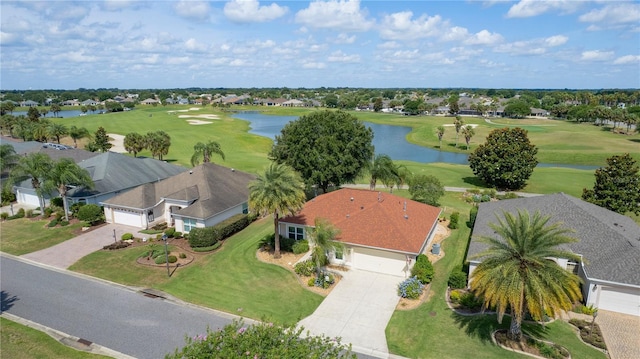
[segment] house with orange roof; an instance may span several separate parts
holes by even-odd
[[[316,218],[324,218],[340,230],[337,240],[344,244],[344,251],[332,252],[329,256],[331,263],[344,265],[353,268],[406,277],[415,261],[416,256],[428,250],[436,231],[441,209],[388,193],[360,189],[344,188],[339,190],[318,196],[305,204],[304,208],[296,215],[283,218],[279,221],[280,233],[284,236],[299,240],[307,238],[309,228],[313,228]]]

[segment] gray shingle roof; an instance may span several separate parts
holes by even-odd
[[[562,222],[564,226],[575,231],[572,235],[580,241],[568,245],[569,249],[575,253],[583,256],[585,263],[585,271],[589,278],[634,285],[640,285],[640,227],[630,218],[562,193],[542,196],[490,202],[480,204],[467,257],[467,260],[482,251],[487,245],[476,240],[482,236],[495,236],[488,223],[497,223],[496,215],[502,216],[502,211],[516,214],[518,210],[527,210],[532,214],[537,210],[543,215],[551,215],[550,223]]]
[[[192,203],[187,207],[174,213],[181,216],[200,219],[206,219],[216,214],[247,201],[249,195],[248,184],[256,177],[250,174],[211,163],[205,163],[188,171],[176,175],[161,181],[138,187],[103,202],[110,205],[141,209],[150,208],[154,206],[164,198]]]

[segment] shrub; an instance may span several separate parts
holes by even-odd
[[[314,277],[312,277],[308,279],[307,284],[310,288],[311,287],[315,286],[315,280],[316,278]]]
[[[75,203],[70,206],[70,210],[73,216],[77,216],[80,208],[86,205],[85,203],[79,202],[77,203]]]
[[[411,271],[411,276],[416,278],[423,284],[427,284],[431,282],[435,273],[433,266],[425,254],[421,254],[416,258],[416,262],[413,267]]]
[[[25,210],[22,208],[20,208],[17,212],[17,213],[12,216],[10,216],[6,219],[10,220],[22,218],[26,217],[25,216]]]
[[[174,238],[175,233],[175,229],[174,227],[170,227],[165,230],[164,233],[168,238]]]
[[[460,292],[456,290],[452,290],[449,295],[450,301],[454,303],[458,303],[461,297]]]
[[[483,302],[472,293],[468,292],[464,294],[460,298],[459,302],[462,306],[467,308],[470,309],[477,309],[481,307]]]
[[[478,211],[478,207],[474,205],[474,206],[471,207],[469,214],[469,228],[473,228],[474,225],[476,220]]]
[[[44,214],[45,218],[49,218],[52,214],[53,213],[53,209],[49,207],[47,207],[46,209],[45,207]]]
[[[63,207],[63,199],[60,197],[54,197],[56,198],[51,198],[50,203],[53,206],[59,207]]]
[[[312,260],[305,260],[307,261],[300,262],[295,265],[294,268],[295,273],[302,276],[311,276],[316,270],[315,264],[314,264]]]
[[[186,254],[181,252],[179,255],[179,258],[184,259],[186,258]]]
[[[152,227],[153,230],[159,231],[163,231],[167,228],[167,224],[166,222],[162,222],[162,223],[157,224]]]
[[[594,313],[598,311],[598,309],[592,305],[584,306],[584,304],[581,308],[581,313],[584,314],[593,316]]]
[[[335,277],[330,273],[326,272],[322,272],[319,276],[315,277],[314,281],[314,285],[318,287],[326,289],[330,287],[331,284],[335,283]]]
[[[239,214],[229,218],[226,220],[219,223],[212,227],[198,228],[192,229],[189,233],[189,243],[192,248],[212,246],[219,241],[224,239],[232,235],[245,228],[250,224],[248,216],[245,214]]]
[[[288,252],[293,252],[293,246],[296,244],[297,240],[288,238],[289,237],[284,237],[280,236],[280,247],[281,251]],[[267,247],[272,250],[275,246],[275,234],[266,235],[266,236],[261,239],[260,244],[261,247]]]
[[[115,250],[128,247],[129,245],[130,247],[130,243],[120,241],[118,242],[107,245],[102,248],[105,250]]]
[[[28,218],[30,218],[34,217],[34,210],[32,209],[28,209],[25,216]],[[56,220],[59,220],[59,218],[56,218]]]
[[[78,212],[78,219],[85,221],[93,225],[99,222],[103,219],[103,211],[101,207],[97,205],[93,204],[88,204],[81,207]]]
[[[183,235],[182,232],[176,231],[174,234],[174,238],[182,238]]]
[[[294,254],[298,254],[305,253],[309,251],[309,244],[307,240],[302,240],[298,241],[292,246],[292,250]]]
[[[9,218],[9,213],[5,212],[1,212],[3,213],[0,213],[0,219],[5,220],[7,220],[8,216]]]
[[[497,192],[495,189],[486,189],[481,192],[483,196],[489,196],[489,198],[494,198],[496,196]]]
[[[214,245],[206,247],[202,247],[192,248],[193,251],[198,252],[209,252],[218,249],[222,244],[222,242],[218,242],[214,244]]]
[[[453,212],[450,217],[450,222],[448,226],[451,229],[456,229],[458,228],[459,216],[459,212]]]
[[[410,277],[404,281],[399,284],[397,292],[399,296],[403,298],[414,299],[418,299],[422,293],[424,286],[416,277]]]
[[[58,224],[58,220],[56,219],[54,219],[50,221],[47,226],[50,228],[54,227]]]
[[[60,226],[64,226],[62,227],[69,225],[69,222],[65,220],[62,220],[59,222]]]
[[[155,258],[154,262],[156,263],[154,264],[162,264],[166,263],[166,256],[162,255]],[[174,255],[169,255],[168,258],[169,263],[173,263],[177,262],[178,258]]]
[[[455,269],[450,275],[448,281],[448,285],[452,288],[454,289],[465,288],[467,284],[467,274],[463,271],[460,269]]]
[[[237,214],[213,226],[218,228],[221,236],[220,240],[227,238],[247,227],[251,222],[247,214]]]
[[[124,233],[121,237],[121,238],[123,241],[126,240],[130,240],[134,238],[134,237],[132,233]]]
[[[219,237],[218,230],[214,227],[205,227],[203,228],[193,228],[189,233],[189,243],[192,248],[207,247],[211,246],[217,243]]]

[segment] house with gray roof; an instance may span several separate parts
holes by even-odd
[[[155,223],[165,222],[170,226],[175,226],[176,231],[187,233],[193,228],[212,226],[234,215],[242,213],[248,213],[249,182],[255,178],[253,175],[211,163],[205,163],[189,170],[160,181],[147,183],[100,203],[104,206],[105,219],[109,223],[115,223],[129,225],[141,228],[147,228]]]
[[[572,235],[580,241],[566,245],[568,250],[582,257],[581,263],[575,263],[562,258],[553,258],[560,266],[579,275],[583,281],[582,286],[583,301],[587,304],[605,310],[640,316],[640,227],[630,218],[562,193],[557,193],[543,196],[488,202],[480,204],[467,257],[469,263],[469,278],[471,278],[474,270],[481,261],[474,257],[486,248],[486,244],[480,242],[478,238],[495,236],[495,232],[489,227],[489,223],[497,223],[497,218],[503,218],[503,211],[514,214],[519,210],[526,210],[532,214],[538,211],[545,216],[550,216],[549,224],[560,222],[565,227],[574,231]]]

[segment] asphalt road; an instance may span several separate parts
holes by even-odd
[[[226,314],[157,298],[149,298],[129,288],[90,279],[61,270],[55,270],[14,259],[3,255],[0,259],[0,282],[2,294],[2,311],[15,315],[134,357],[155,359],[162,358],[184,344],[185,335],[193,336],[205,332],[207,327],[216,330],[231,322],[233,316]]]

